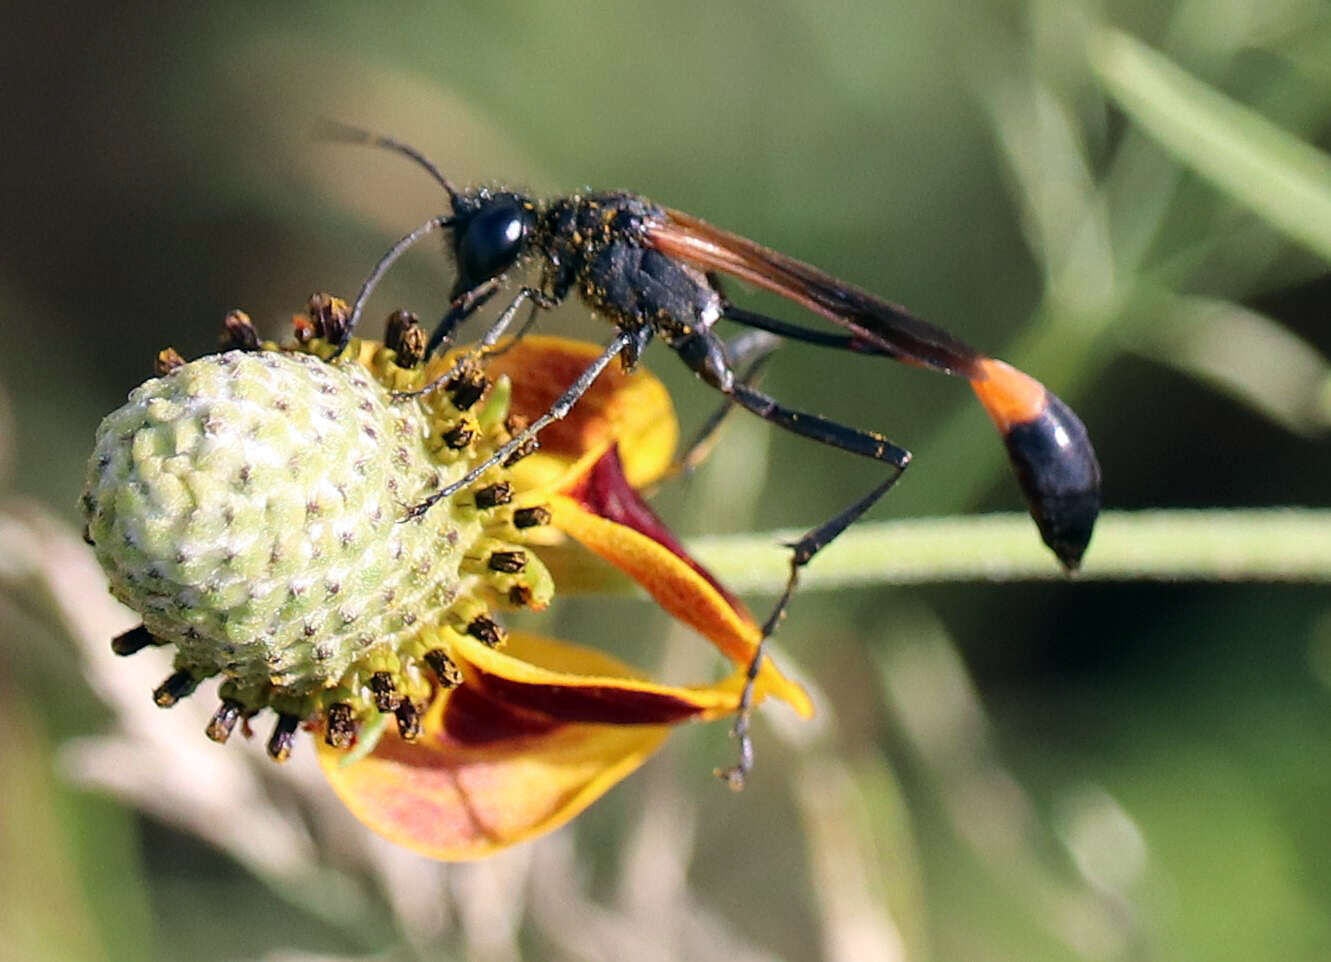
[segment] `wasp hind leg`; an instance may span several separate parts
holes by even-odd
[[[892,475],[859,500],[825,523],[807,532],[798,540],[784,545],[792,549],[788,579],[781,596],[762,626],[760,640],[748,664],[732,733],[738,744],[738,762],[729,768],[716,770],[716,774],[734,790],[742,789],[755,761],[749,726],[755,687],[765,652],[765,644],[784,618],[798,584],[801,569],[824,547],[830,543],[869,509],[895,484],[905,467],[903,462]]]
[[[789,575],[783,592],[761,629],[761,636],[748,665],[732,732],[738,745],[738,763],[716,773],[733,789],[741,789],[754,764],[750,719],[757,680],[764,656],[766,642],[783,620],[798,584],[801,569],[890,490],[910,462],[910,452],[876,433],[846,426],[819,416],[789,408],[737,377],[730,364],[725,344],[711,331],[694,331],[669,342],[678,355],[703,381],[727,396],[731,402],[787,431],[889,465],[892,474],[861,498],[787,546],[792,549]]]
[[[726,342],[725,348],[727,359],[741,382],[752,387],[757,386],[767,362],[781,343],[781,339],[765,331],[751,329]],[[726,420],[736,406],[729,401],[724,401],[704,422],[667,471],[665,479],[691,475],[710,455],[720,437],[721,430]]]
[[[968,371],[955,371],[969,380],[971,387],[1000,433],[1016,477],[1041,536],[1069,573],[1077,568],[1088,545],[1101,505],[1101,481],[1099,464],[1087,431],[1075,412],[1039,382],[1004,362],[975,353]],[[819,331],[726,304],[722,313],[724,319],[804,343],[865,354],[898,357],[886,346],[853,334]]]

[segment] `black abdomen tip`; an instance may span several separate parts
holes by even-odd
[[[1085,427],[1073,411],[1052,393],[1046,392],[1045,403],[1038,417],[1011,426],[1004,438],[1008,452],[1027,502],[1045,543],[1069,571],[1077,568],[1090,540],[1101,505],[1100,469]]]

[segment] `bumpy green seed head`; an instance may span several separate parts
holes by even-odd
[[[360,365],[329,365],[311,355],[231,352],[195,361],[143,385],[101,425],[88,479],[87,519],[99,560],[111,575],[113,594],[142,614],[151,634],[178,647],[183,665],[207,674],[223,669],[242,688],[266,682],[292,690],[317,689],[344,673],[359,650],[400,636],[409,616],[432,618],[458,593],[458,543],[475,538],[447,508],[429,512],[420,523],[401,524],[402,504],[413,504],[438,487],[441,473],[424,453],[425,423],[416,405],[390,406],[383,391]]]
[[[232,351],[192,361],[142,385],[100,425],[82,502],[88,533],[116,597],[139,613],[154,642],[176,646],[177,684],[157,700],[166,704],[204,678],[221,674],[232,718],[268,707],[303,720],[317,719],[335,703],[355,721],[414,699],[417,712],[435,678],[426,666],[440,661],[436,642],[427,660],[422,631],[442,627],[465,631],[479,619],[493,625],[476,593],[484,579],[466,559],[507,547],[494,535],[514,532],[467,491],[441,502],[418,519],[404,520],[408,508],[462,474],[495,442],[442,397],[423,402],[394,400],[386,386],[421,377],[392,363],[390,351],[378,350],[378,363],[328,362],[309,352]],[[519,576],[527,590],[508,593],[541,603],[549,596],[548,577],[533,556]]]

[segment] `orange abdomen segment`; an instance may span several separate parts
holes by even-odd
[[[1002,361],[985,357],[978,365],[984,376],[971,381],[972,388],[1000,432],[1005,434],[1012,425],[1027,422],[1038,417],[1043,410],[1048,392],[1040,382]]]

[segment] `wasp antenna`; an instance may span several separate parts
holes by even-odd
[[[320,140],[362,145],[390,150],[411,159],[431,175],[449,195],[451,204],[456,211],[459,192],[433,162],[416,149],[394,138],[327,118],[320,118],[315,130],[315,138]]]

